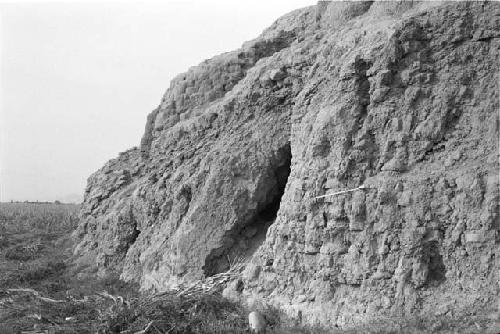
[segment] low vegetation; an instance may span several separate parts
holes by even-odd
[[[78,205],[39,203],[0,203],[0,333],[97,333],[107,315],[105,311],[115,303],[106,294],[96,295],[103,291],[120,292],[120,289],[125,287],[124,283],[113,277],[91,280],[86,277],[79,278],[78,273],[79,268],[71,262],[73,242],[70,235],[78,223]]]

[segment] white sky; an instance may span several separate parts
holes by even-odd
[[[294,9],[314,4],[316,0],[221,1],[181,0],[157,2],[64,2],[0,3],[1,34],[0,129],[0,201],[21,200],[47,200],[66,199],[68,195],[82,195],[88,176],[120,152],[139,144],[143,131],[147,114],[159,104],[161,97],[174,76],[212,56],[238,48],[243,42],[254,38],[280,16]]]

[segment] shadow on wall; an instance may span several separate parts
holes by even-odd
[[[290,173],[291,169],[291,150],[290,143],[278,150],[275,160],[269,166],[271,178],[266,181],[274,186],[268,187],[266,196],[260,196],[260,198],[264,198],[264,202],[257,204],[258,211],[242,226],[237,226],[224,237],[228,244],[222,252],[218,251],[218,255],[210,254],[205,261],[204,272],[205,276],[208,277],[229,270],[231,259],[242,258],[247,261],[263,243],[265,240],[268,229],[275,221]]]

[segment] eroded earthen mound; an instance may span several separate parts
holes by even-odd
[[[228,294],[238,298],[260,298],[277,305],[307,321],[349,327],[384,316],[417,314],[464,314],[494,310],[499,291],[499,183],[498,179],[500,3],[490,2],[409,2],[321,3],[283,16],[257,39],[244,44],[241,49],[212,58],[173,79],[158,108],[149,115],[141,145],[112,160],[89,178],[77,236],[81,239],[75,254],[96,256],[99,271],[118,270],[124,280],[138,281],[144,289],[161,289],[226,270],[232,260],[240,256],[249,262],[241,285]],[[321,195],[356,188],[363,185],[365,189],[317,199]]]

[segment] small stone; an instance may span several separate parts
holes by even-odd
[[[314,245],[308,244],[305,247],[305,248],[304,252],[309,255],[314,255],[318,253],[319,253],[320,249],[319,247]]]
[[[390,89],[386,87],[382,88],[378,88],[370,95],[371,101],[371,102],[376,103],[382,102],[389,91]]]
[[[390,279],[392,276],[389,272],[383,271],[378,271],[370,277],[375,280],[387,279]]]
[[[391,171],[402,172],[406,170],[406,165],[402,160],[397,158],[393,158],[384,164],[381,169],[383,171]]]
[[[260,274],[261,270],[261,266],[251,263],[249,264],[248,264],[243,273],[243,278],[249,281],[251,281],[257,279]]]
[[[257,333],[264,333],[265,329],[266,329],[267,323],[264,317],[260,312],[254,311],[248,315],[249,326],[252,332]]]
[[[391,126],[393,131],[401,131],[403,127],[403,124],[402,119],[398,118],[393,118],[391,122]]]
[[[468,243],[474,243],[483,242],[484,240],[483,235],[477,232],[468,232],[466,233],[465,234],[465,242]]]
[[[327,189],[336,189],[340,188],[340,184],[338,180],[334,178],[329,178],[326,182],[324,187]]]
[[[403,191],[400,196],[397,203],[400,206],[406,206],[410,205],[411,201],[411,191],[407,190],[409,191]]]
[[[429,271],[428,265],[419,261],[413,263],[412,274],[412,281],[417,288],[420,287],[426,282]]]
[[[438,307],[434,314],[437,316],[442,316],[449,312],[450,308],[450,305],[443,305]]]
[[[382,70],[378,75],[378,80],[380,84],[380,85],[387,86],[391,84],[393,80],[392,76],[392,72],[389,70]]]
[[[407,84],[409,84],[411,79],[412,71],[408,69],[402,70],[400,75],[402,83]]]
[[[286,73],[283,70],[279,69],[274,69],[270,71],[269,72],[269,78],[274,81],[279,81],[285,78],[286,77]]]
[[[332,254],[335,252],[335,248],[336,248],[334,243],[333,242],[329,242],[324,244],[320,247],[320,252],[321,254],[325,254],[327,255]]]
[[[364,221],[358,220],[350,220],[349,223],[349,230],[352,231],[362,231],[364,228]]]
[[[305,302],[307,300],[307,296],[304,294],[300,294],[302,295],[298,295],[295,300],[295,302],[300,304],[301,303]]]
[[[388,309],[391,305],[391,301],[388,297],[384,296],[383,295],[381,302],[382,300],[382,306],[386,309]]]
[[[397,182],[397,183],[394,188],[395,191],[398,192],[398,193],[403,191],[404,187],[403,183],[401,182]]]

